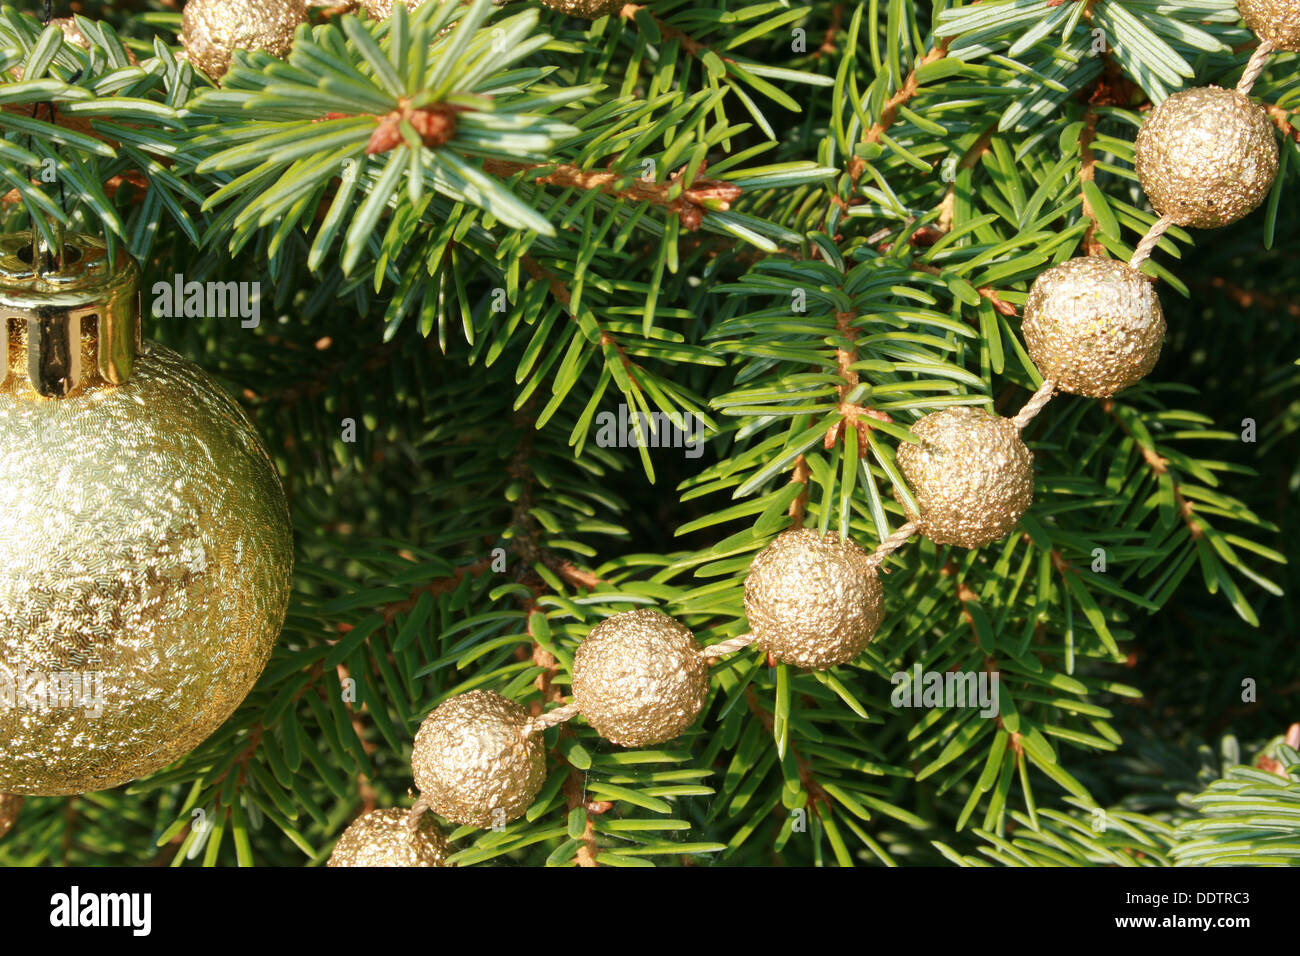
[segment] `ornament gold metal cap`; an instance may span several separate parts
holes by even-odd
[[[38,233],[23,232],[0,236],[0,386],[25,391],[27,384],[39,397],[61,399],[90,386],[119,386],[130,379],[141,344],[140,314],[140,269],[132,257],[120,248],[113,262],[103,242],[87,235],[71,234],[64,237],[61,261]],[[11,376],[25,376],[26,383],[9,381]]]

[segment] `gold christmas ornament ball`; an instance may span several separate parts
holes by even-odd
[[[192,63],[212,79],[218,79],[228,71],[235,49],[263,51],[278,57],[289,53],[297,26],[308,22],[306,0],[187,0],[182,13],[182,42]]]
[[[1209,86],[1174,93],[1152,111],[1141,128],[1136,139],[1136,168],[1142,187],[1155,210],[1183,227],[1212,228],[1228,225],[1255,210],[1268,195],[1279,168],[1279,153],[1271,123],[1261,107],[1235,91]]]
[[[704,704],[708,690],[708,666],[691,631],[672,618],[656,610],[643,608],[613,615],[591,630],[574,655],[572,684],[573,704],[601,736],[621,746],[636,747],[664,742],[679,736],[694,722]]]
[[[0,837],[4,836],[13,827],[16,822],[23,803],[23,798],[19,795],[0,793]]]
[[[1150,372],[1159,357],[1166,327],[1155,286],[1122,261],[1089,256],[1071,259],[1046,271],[1034,282],[1024,309],[1022,331],[1028,353],[1044,378],[1052,380],[1064,391],[1092,397],[1109,397],[1133,385]]]
[[[107,789],[152,773],[193,749],[220,726],[248,694],[268,659],[287,611],[293,564],[292,533],[283,489],[267,452],[239,406],[201,369],[161,345],[140,342],[139,269],[124,251],[111,261],[102,242],[68,234],[59,264],[29,234],[0,235],[0,794],[60,795]]]
[[[493,692],[476,690],[453,697],[441,704],[423,722],[416,735],[411,765],[415,782],[429,806],[440,815],[461,824],[482,827],[502,825],[520,817],[532,803],[546,779],[545,747],[540,736],[526,733],[531,719],[520,705]]]
[[[897,465],[915,496],[919,512],[908,516],[920,526],[921,533],[936,543],[972,548],[996,541],[1010,533],[1033,501],[1033,458],[1012,421],[975,407],[959,406],[926,415],[911,427],[920,444],[902,443],[897,452]]]
[[[867,553],[854,542],[806,528],[783,531],[754,558],[745,581],[744,605],[748,621],[760,647],[784,663],[822,670],[856,659],[873,637],[884,615],[882,586]]]
[[[442,867],[451,852],[447,842],[428,815],[422,815],[415,829],[408,825],[409,811],[392,808],[370,811],[354,820],[339,838],[327,863],[327,867]]]
[[[243,412],[203,370],[161,345],[146,345],[126,385],[90,387],[74,397],[41,400],[11,374],[0,390],[0,700],[18,705],[0,708],[0,791],[36,795],[71,794],[110,788],[152,773],[196,747],[227,719],[252,688],[269,657],[287,611],[293,560],[292,536],[284,493],[267,453]]]
[[[1300,0],[1238,0],[1237,6],[1247,26],[1261,39],[1270,41],[1279,49],[1296,52],[1300,50]]]

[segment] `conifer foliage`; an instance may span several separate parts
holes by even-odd
[[[273,657],[254,692],[218,733],[172,767],[115,791],[28,801],[0,849],[4,864],[319,865],[360,812],[411,805],[411,742],[422,719],[446,697],[482,687],[533,708],[568,699],[573,651],[592,627],[616,611],[657,606],[709,644],[746,633],[742,583],[755,553],[790,525],[837,532],[870,550],[907,520],[895,449],[920,415],[959,404],[1012,414],[1042,382],[1024,350],[1019,315],[1035,276],[1072,255],[1127,257],[1155,219],[1133,172],[1134,138],[1146,111],[1185,86],[1235,84],[1256,42],[1231,0],[817,0],[645,0],[591,22],[531,1],[433,0],[385,19],[315,8],[286,58],[241,51],[216,85],[183,57],[180,0],[0,8],[0,159],[4,228],[88,231],[128,250],[145,268],[145,331],[214,371],[254,418],[287,485],[298,543],[294,603]],[[1010,538],[972,551],[916,540],[884,562],[885,621],[860,659],[824,672],[773,665],[754,647],[716,663],[702,717],[677,741],[642,749],[612,746],[580,719],[547,732],[549,779],[525,817],[498,829],[446,828],[456,865],[1184,865],[1300,862],[1300,696],[1287,552],[1297,529],[1300,319],[1297,54],[1276,53],[1253,92],[1277,127],[1282,171],[1262,208],[1223,231],[1168,230],[1150,262],[1171,328],[1162,359],[1148,379],[1110,400],[1058,397],[1023,434],[1035,457],[1035,503]],[[151,288],[183,281],[258,283],[261,320],[151,307]],[[920,675],[997,675],[995,712],[927,697]],[[43,23],[44,8],[76,19],[84,44]]]

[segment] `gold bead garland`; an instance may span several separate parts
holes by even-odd
[[[409,11],[415,11],[430,0],[361,0],[360,5],[361,9],[373,19],[385,19],[391,15],[396,3],[401,2]]]
[[[1152,111],[1141,128],[1136,139],[1136,173],[1154,209],[1178,225],[1205,228],[1221,227],[1236,221],[1256,209],[1268,195],[1280,163],[1272,125],[1262,108],[1237,91],[1208,86],[1174,93]]]
[[[191,62],[213,80],[218,80],[228,71],[235,49],[264,51],[274,56],[282,56],[289,52],[297,26],[308,22],[306,0],[187,0],[182,13],[182,41]]]
[[[1012,530],[1033,501],[1033,456],[1021,439],[1017,426],[1010,420],[970,406],[957,406],[927,415],[912,426],[912,433],[922,440],[919,444],[905,443],[897,450],[897,465],[916,496],[919,512],[911,515],[923,534],[936,543],[973,548],[1001,539]]]
[[[1237,6],[1247,26],[1263,40],[1270,42],[1279,49],[1294,52],[1300,52],[1300,0],[1238,0]]]
[[[50,25],[58,25],[67,42],[82,49],[90,49],[90,42],[72,17],[57,17],[50,21]]]
[[[572,671],[572,700],[594,729],[611,742],[630,747],[647,746],[676,738],[694,722],[708,694],[707,665],[690,630],[661,612],[651,609],[638,609],[613,615],[593,629],[575,652]]]
[[[426,804],[440,815],[462,824],[484,827],[503,825],[523,815],[546,779],[546,752],[539,737],[528,734],[529,717],[520,705],[490,691],[471,691],[449,699],[433,711],[422,724],[416,736],[412,760],[413,778]]]
[[[614,14],[623,8],[626,0],[541,0],[544,4],[554,10],[576,18],[595,20],[607,15]]]
[[[785,530],[755,557],[745,582],[745,612],[759,646],[783,662],[796,666],[824,669],[856,659],[871,639],[883,618],[883,597],[880,581],[867,553],[852,540],[842,540],[833,533],[824,536],[810,529]]]
[[[450,852],[447,842],[435,825],[425,816],[412,825],[409,812],[399,809],[378,809],[365,814],[353,821],[340,837],[327,863],[327,867],[444,867]]]
[[[1016,416],[1006,419],[975,407],[957,406],[926,415],[912,426],[920,444],[905,443],[897,452],[898,467],[916,494],[917,512],[869,555],[852,541],[799,528],[784,531],[755,556],[745,583],[745,611],[753,632],[700,650],[689,630],[658,611],[643,609],[614,615],[592,630],[574,656],[572,703],[529,721],[519,705],[478,690],[449,699],[429,716],[417,735],[413,767],[424,805],[411,812],[411,822],[427,807],[460,822],[489,825],[482,809],[495,802],[510,805],[510,819],[520,816],[540,789],[546,772],[540,733],[581,712],[596,730],[615,743],[638,746],[670,739],[694,722],[708,692],[702,663],[754,644],[791,666],[825,668],[854,659],[871,639],[883,616],[883,597],[876,567],[917,531],[939,544],[975,547],[1006,537],[1032,502],[1032,455],[1019,435],[1058,390],[1104,398],[1136,383],[1154,367],[1166,327],[1157,295],[1138,271],[1169,224],[1216,225],[1239,218],[1258,206],[1276,174],[1276,143],[1270,164],[1247,93],[1272,47],[1268,42],[1257,51],[1237,90],[1188,90],[1162,118],[1154,110],[1139,134],[1139,173],[1161,217],[1142,239],[1129,264],[1093,257],[1068,260],[1038,276],[1025,303],[1023,330],[1029,355],[1045,379]],[[1300,1],[1240,0],[1252,29],[1266,13],[1275,19],[1267,40],[1286,49],[1291,13],[1300,32]],[[1171,116],[1196,133],[1185,147],[1206,161],[1186,164],[1160,140]],[[1195,104],[1209,104],[1211,123],[1192,115]],[[1226,134],[1227,145],[1203,142],[1208,131]],[[1236,179],[1224,186],[1224,167],[1237,161]]]
[[[1149,373],[1158,359],[1166,328],[1160,303],[1151,283],[1123,261],[1090,256],[1070,259],[1041,274],[1033,284],[1023,312],[1022,333],[1029,356],[1042,375],[1055,381],[1061,390],[1089,397],[1109,397],[1129,387]]]

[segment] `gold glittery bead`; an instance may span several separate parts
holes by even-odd
[[[391,15],[398,0],[360,0],[361,9],[370,17],[376,19],[385,19]],[[431,0],[399,0],[410,11],[415,11],[431,2]],[[454,28],[456,24],[454,23],[439,31],[439,36],[444,35]],[[503,6],[512,0],[492,0],[496,6]]]
[[[91,46],[90,39],[82,32],[74,17],[55,17],[49,23],[59,26],[65,38],[65,42],[84,50],[89,50]],[[126,54],[129,62],[134,65],[138,63],[138,59],[134,51],[127,49]]]
[[[1109,397],[1134,384],[1151,371],[1159,356],[1166,328],[1158,297],[1152,284],[1124,262],[1097,257],[1081,257],[1066,261],[1041,274],[1033,285],[1025,306],[1022,332],[1029,355],[1045,379],[1052,379],[1063,391],[1094,397]]]
[[[591,630],[574,655],[572,689],[573,701],[587,721],[606,739],[626,747],[647,746],[676,738],[694,722],[704,703],[708,689],[708,667],[690,630],[669,616],[652,609],[638,609],[613,615]]]
[[[1211,86],[1174,93],[1149,114],[1136,139],[1136,169],[1142,186],[1153,208],[1179,225],[1213,229],[1234,222],[1256,209],[1268,194],[1278,170],[1279,154],[1271,123],[1261,107],[1234,91]]]
[[[1271,41],[1277,48],[1300,53],[1300,0],[1238,0],[1237,6],[1247,26],[1260,38]]]
[[[16,822],[23,803],[23,798],[18,795],[0,793],[0,837],[2,837],[13,827]]]
[[[541,0],[544,4],[552,9],[570,16],[593,20],[616,12],[622,9],[627,0]]]
[[[292,572],[292,535],[284,493],[267,453],[241,409],[201,369],[161,345],[145,344],[128,382],[115,387],[96,380],[68,398],[43,400],[26,381],[17,320],[8,319],[10,372],[0,387],[0,701],[11,697],[19,706],[0,706],[0,792],[47,795],[103,790],[152,773],[194,748],[222,724],[250,691],[271,653],[287,610]],[[83,355],[83,365],[94,362],[93,350]]]
[[[51,25],[56,25],[60,27],[66,41],[83,49],[89,49],[90,43],[88,39],[79,28],[74,18],[70,17],[58,17],[51,20]]]
[[[391,808],[370,811],[354,820],[339,838],[328,862],[328,867],[442,867],[451,852],[447,842],[428,815],[422,815],[415,829],[408,826],[408,811]]]
[[[385,19],[390,16],[394,8],[396,0],[361,0],[361,7],[367,15],[375,19]],[[408,10],[413,11],[425,5],[430,0],[400,0]]]
[[[416,735],[412,761],[414,781],[433,811],[458,823],[481,827],[501,825],[524,815],[546,779],[545,747],[540,735],[525,735],[530,718],[520,705],[493,692],[476,690],[453,697],[434,710],[424,721]]]
[[[284,56],[291,48],[296,27],[308,21],[305,0],[187,0],[182,15],[182,42],[192,63],[211,78],[217,79],[227,73],[235,49],[264,51],[274,56]]]
[[[970,406],[959,406],[926,415],[911,427],[920,444],[902,443],[897,451],[897,465],[915,495],[920,514],[908,516],[919,524],[922,533],[936,543],[974,548],[1007,536],[1033,501],[1032,455],[1022,441],[1014,424],[1007,419]]]
[[[758,645],[781,661],[799,667],[825,669],[855,659],[869,643],[883,616],[883,597],[880,581],[864,550],[850,540],[841,540],[834,532],[823,536],[810,528],[783,531],[755,557],[745,581],[745,611]]]

